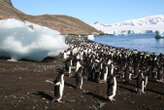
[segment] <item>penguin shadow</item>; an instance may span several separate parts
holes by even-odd
[[[131,87],[124,86],[126,85],[119,84],[118,87],[129,91],[133,93],[137,93],[137,92],[134,88],[134,87],[137,88],[133,85],[131,84],[127,84]]]
[[[66,82],[64,84],[69,87],[76,89],[77,87],[74,85],[70,83]]]
[[[102,96],[95,94],[91,92],[87,92],[83,94],[90,96],[91,96],[99,100],[104,101],[108,101],[108,99]]]
[[[39,98],[44,98],[50,102],[53,100],[53,97],[46,93],[42,91],[38,91],[31,94],[33,94],[33,95],[41,97]]]
[[[154,93],[161,95],[163,95],[164,97],[164,92],[159,90],[147,89],[146,90],[151,92]]]

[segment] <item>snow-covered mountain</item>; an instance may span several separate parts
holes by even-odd
[[[103,24],[99,22],[95,22],[93,25],[95,28],[105,33],[110,34],[121,34],[138,33],[148,33],[158,31],[162,33],[164,32],[164,15],[159,15],[155,16],[150,16],[137,19],[131,20],[126,21],[118,23],[107,25],[108,24]]]

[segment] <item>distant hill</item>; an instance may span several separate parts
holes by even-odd
[[[11,0],[0,0],[0,19],[15,18],[23,21],[26,20],[40,25],[45,26],[58,31],[62,33],[63,34],[85,34],[100,33],[96,29],[80,20],[76,18],[68,16],[62,15],[46,15],[34,16],[28,15],[21,11],[15,8],[12,3]]]
[[[112,34],[120,34],[137,33],[148,33],[158,31],[162,33],[164,32],[164,15],[159,15],[155,16],[150,16],[137,19],[125,21],[118,23],[107,25],[108,24],[103,24],[99,22],[95,22],[93,26],[97,29],[100,30],[105,33]]]

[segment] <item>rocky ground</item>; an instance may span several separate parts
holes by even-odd
[[[28,61],[28,62],[23,61],[17,62],[9,62],[4,60],[0,60],[0,110],[164,110],[164,95],[160,94],[162,90],[164,93],[164,86],[155,83],[149,88],[153,88],[157,87],[158,92],[150,90],[145,95],[141,95],[137,94],[132,88],[125,85],[119,85],[118,94],[117,92],[116,102],[110,102],[106,100],[105,96],[106,90],[106,84],[101,84],[90,82],[85,82],[84,88],[83,92],[75,88],[75,79],[71,78],[65,77],[66,81],[64,95],[63,99],[63,103],[60,104],[56,103],[50,103],[53,98],[53,86],[44,81],[48,79],[52,80],[56,77],[56,72],[55,70],[58,66],[63,65],[61,58],[54,59],[56,60],[41,63]]]

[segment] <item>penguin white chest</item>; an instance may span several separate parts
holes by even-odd
[[[76,67],[76,73],[78,71],[81,66],[80,62],[78,60]]]

